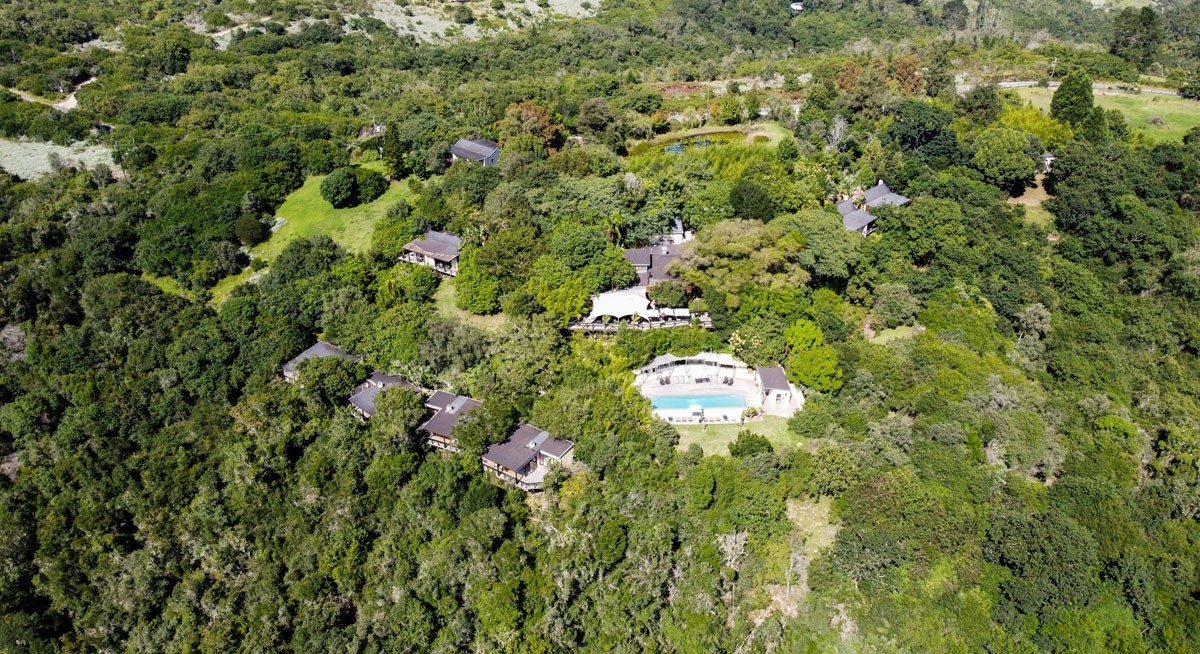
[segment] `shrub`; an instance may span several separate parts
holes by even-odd
[[[733,208],[736,216],[748,220],[756,220],[766,223],[775,217],[774,203],[768,191],[754,181],[742,180],[735,184],[730,193],[729,202]]]
[[[320,186],[320,195],[335,208],[341,208],[353,206],[355,197],[357,184],[356,177],[350,169],[343,167],[333,171],[323,180]]]
[[[206,24],[210,30],[216,30],[233,25],[232,20],[223,12],[216,9],[212,9],[203,13],[202,17]]]
[[[374,170],[357,167],[353,169],[357,184],[357,204],[368,203],[380,197],[387,191],[388,181],[382,174]]]
[[[790,137],[785,137],[779,144],[777,148],[777,157],[781,164],[790,164],[798,159],[801,154],[794,138]]]
[[[260,243],[266,239],[268,232],[267,228],[255,215],[246,213],[242,215],[235,224],[234,231],[236,237],[245,246],[251,247]]]
[[[336,208],[348,208],[377,199],[387,190],[388,182],[382,174],[373,170],[354,166],[339,168],[330,173],[320,185],[320,192],[323,198]]]
[[[729,445],[730,455],[736,458],[744,458],[763,453],[770,453],[774,451],[772,446],[766,438],[756,433],[747,430],[743,430],[739,432],[736,440]]]
[[[471,24],[476,20],[471,9],[467,6],[463,4],[459,4],[452,10],[452,17],[455,22],[461,24]]]

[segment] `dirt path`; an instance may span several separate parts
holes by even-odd
[[[18,89],[5,87],[5,90],[21,98],[23,101],[32,103],[43,104],[64,112],[70,111],[78,107],[78,101],[76,97],[76,92],[81,88],[96,81],[96,77],[91,77],[76,86],[74,90],[62,100],[56,102],[49,99],[38,97]]]
[[[78,105],[76,94],[79,89],[96,81],[96,77],[91,77],[76,86],[75,90],[70,93],[65,99],[57,103],[50,105],[60,111],[69,111],[75,109]]]
[[[47,99],[41,98],[15,88],[5,87],[5,90],[17,96],[26,102],[42,104],[52,106],[52,101]]]
[[[1177,96],[1181,94],[1176,90],[1154,87],[1141,86],[1134,84],[1092,83],[1093,90],[1127,90],[1135,86],[1143,93]],[[995,87],[1003,89],[1025,88],[1037,86],[1040,82],[1023,80],[1021,81],[1010,81],[996,82]],[[976,84],[963,84],[956,87],[959,93],[966,93],[973,89]],[[1047,83],[1047,88],[1057,88],[1062,83],[1058,81],[1051,81]]]

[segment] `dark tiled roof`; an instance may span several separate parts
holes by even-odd
[[[440,411],[452,402],[458,396],[448,392],[439,390],[434,392],[425,402],[426,406]]]
[[[912,201],[908,198],[892,192],[886,184],[881,181],[876,186],[865,191],[864,196],[864,206],[873,208],[888,205],[897,206],[903,206]]]
[[[651,263],[651,252],[654,248],[648,247],[647,248],[627,249],[624,252],[624,257],[634,266],[644,266],[648,267]]]
[[[759,366],[757,371],[761,384],[764,389],[781,390],[790,390],[790,386],[787,380],[785,372],[783,368],[778,366],[764,367]]]
[[[376,398],[382,391],[395,387],[403,387],[417,391],[417,387],[397,376],[375,371],[370,376],[367,381],[355,388],[348,401],[369,417],[373,416],[376,412],[375,405]]]
[[[375,385],[366,385],[358,390],[350,397],[349,402],[368,416],[372,416],[376,413],[375,406],[375,402],[377,395],[385,389]]]
[[[671,278],[673,277],[667,273],[667,266],[670,261],[680,258],[682,254],[682,244],[669,244],[624,250],[624,256],[635,268],[639,268],[639,283],[643,286],[647,286],[655,282]],[[642,268],[647,268],[649,272],[642,272]]]
[[[541,451],[550,456],[560,459],[573,449],[574,445],[572,441],[561,439],[551,438],[544,442],[541,447]]]
[[[379,371],[373,371],[368,378],[367,383],[384,386],[399,385],[404,385],[414,389],[417,387],[404,381],[401,377],[384,373]]]
[[[405,245],[405,250],[428,256],[441,261],[451,261],[458,257],[461,239],[451,234],[429,230],[423,238],[413,240]]]
[[[315,344],[301,353],[283,365],[283,370],[285,374],[292,374],[296,373],[300,363],[310,358],[337,357],[347,359],[353,361],[357,361],[359,357],[353,356],[336,346],[324,341],[319,341]]]
[[[905,206],[911,202],[910,198],[893,193],[889,193],[874,200],[867,202],[865,206],[872,208],[883,206]]]
[[[574,442],[553,438],[545,431],[528,424],[522,424],[506,442],[490,445],[483,457],[501,467],[515,471],[521,470],[541,452],[559,459],[573,448]]]
[[[461,396],[455,396],[454,400],[440,410],[420,428],[424,431],[446,438],[452,438],[451,430],[459,423],[460,419],[481,405],[481,402]]]
[[[891,192],[890,188],[881,180],[876,186],[866,190],[864,193],[864,202],[871,202]]]
[[[874,221],[876,217],[870,214],[865,211],[857,209],[843,216],[843,223],[846,229],[856,231],[860,231],[866,226]]]
[[[857,208],[851,200],[845,200],[836,204],[840,215],[845,216],[858,210]]]
[[[461,139],[451,146],[450,151],[455,157],[476,161],[482,161],[493,155],[499,148],[498,144],[484,139]]]

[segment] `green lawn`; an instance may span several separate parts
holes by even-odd
[[[195,299],[192,293],[182,288],[178,281],[171,277],[161,276],[156,276],[149,273],[143,272],[142,277],[143,280],[152,284],[167,294],[175,295],[190,300]]]
[[[412,201],[413,195],[407,183],[393,182],[384,194],[373,202],[346,209],[335,209],[321,197],[319,187],[325,176],[315,176],[307,179],[303,186],[292,193],[278,209],[276,215],[288,221],[266,241],[251,249],[253,256],[271,263],[292,240],[326,234],[350,252],[364,252],[368,249],[374,225],[400,199]],[[236,286],[248,280],[254,273],[248,268],[237,274],[224,278],[213,287],[210,304],[215,307],[220,306]],[[362,163],[363,167],[383,171],[383,162]]]
[[[1145,134],[1147,138],[1158,141],[1179,140],[1193,127],[1200,125],[1200,102],[1178,97],[1147,93],[1134,93],[1112,90],[1095,90],[1094,94],[1097,104],[1107,109],[1119,109],[1124,115],[1132,130]],[[1030,87],[1015,89],[1021,97],[1038,108],[1048,112],[1053,89]],[[1153,115],[1162,119],[1162,125],[1153,125],[1148,121]]]
[[[750,130],[749,134],[753,139],[753,135],[762,134],[767,136],[769,145],[775,146],[785,138],[794,137],[793,132],[777,122],[767,122],[753,126]]]
[[[799,439],[787,430],[788,419],[777,416],[764,416],[759,419],[747,422],[744,426],[736,424],[684,425],[675,425],[680,434],[679,448],[686,449],[693,443],[700,445],[706,455],[728,455],[728,445],[735,440],[739,431],[747,429],[765,437],[777,448],[784,446],[795,446]]]
[[[1026,211],[1025,220],[1031,223],[1047,229],[1052,228],[1054,224],[1054,216],[1040,205],[1034,206],[1027,206]]]
[[[228,297],[234,288],[250,279],[254,273],[248,266],[237,274],[229,276],[219,281],[211,290],[211,298],[209,304],[214,308],[219,308]]]
[[[713,125],[681,131],[667,133],[646,141],[637,142],[628,150],[631,157],[649,152],[655,148],[679,141],[700,137],[707,137],[716,142],[733,143],[755,143],[755,136],[766,136],[768,145],[774,146],[788,136],[792,136],[792,132],[778,122],[765,122],[736,126],[727,126]]]
[[[885,345],[890,342],[898,339],[911,338],[914,330],[912,326],[903,325],[893,328],[880,330],[876,334],[869,342],[880,345]]]
[[[455,280],[451,278],[443,278],[435,296],[435,303],[439,315],[472,325],[490,333],[498,333],[503,326],[505,320],[503,314],[496,314],[489,316],[478,316],[458,308],[456,304],[456,293]]]
[[[387,209],[401,199],[413,199],[407,183],[393,182],[385,194],[371,203],[345,209],[335,209],[321,197],[319,187],[325,176],[315,176],[309,178],[301,188],[291,194],[275,213],[288,222],[267,241],[255,247],[252,251],[255,256],[271,262],[291,240],[325,234],[351,252],[364,252],[369,248],[371,234],[375,222],[386,214]],[[370,162],[362,166],[382,171],[383,162]]]

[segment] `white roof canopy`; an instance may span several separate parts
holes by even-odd
[[[649,373],[659,369],[681,363],[687,365],[729,367],[736,368],[747,368],[746,364],[727,353],[702,352],[691,356],[679,357],[668,353],[657,357],[640,370],[644,373]]]
[[[628,318],[637,315],[648,317],[650,302],[642,288],[634,288],[603,293],[592,298],[592,311],[585,321],[592,322],[606,316],[618,319]]]

